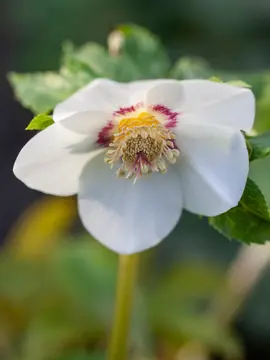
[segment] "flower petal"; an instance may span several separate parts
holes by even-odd
[[[176,109],[180,109],[183,102],[183,87],[181,81],[171,80],[162,80],[158,82],[153,87],[149,89],[146,95],[146,105],[162,105],[172,110]]]
[[[255,101],[253,93],[248,89],[221,83],[217,83],[206,80],[186,80],[181,82],[182,86],[183,86],[184,100],[179,110],[183,115],[183,120],[209,124],[216,124],[234,127],[236,129],[249,130],[252,128],[255,116]]]
[[[139,91],[144,91],[145,89],[149,89],[154,86],[165,81],[169,81],[166,79],[150,79],[148,80],[141,80],[135,81],[128,83],[128,87],[130,92],[133,93]]]
[[[55,122],[62,120],[73,115],[78,112],[97,111],[107,112],[111,114],[116,110],[121,107],[129,104],[128,85],[123,83],[118,83],[114,81],[106,79],[96,79],[63,102],[57,105],[53,114],[53,118]]]
[[[84,111],[82,112],[78,112],[62,120],[61,121],[61,125],[66,128],[77,133],[88,135],[97,141],[98,135],[103,128],[109,123],[112,118],[112,114],[100,111]]]
[[[93,150],[95,149],[90,138],[71,132],[60,125],[56,123],[35,135],[23,148],[20,152],[15,162],[13,170],[15,175],[29,187],[46,193],[63,196],[72,195],[78,192],[79,177],[83,167],[89,160],[102,150]]]
[[[130,90],[132,94],[130,102],[132,104],[142,102],[146,105],[163,105],[169,108],[175,108],[180,106],[182,101],[183,94],[181,82],[176,80],[163,79],[154,80],[138,81],[130,83]]]
[[[177,137],[177,145],[180,151],[180,158],[178,162],[184,200],[184,207],[191,212],[207,216],[214,216],[227,211],[238,204],[245,187],[249,169],[249,160],[245,140],[241,132],[232,128],[213,126],[206,126],[198,124],[185,125],[179,128],[176,133]]]
[[[156,245],[169,234],[176,224],[181,214],[182,204],[182,198],[179,177],[176,172],[168,173],[166,175],[154,174],[146,178],[139,179],[134,185],[133,181],[116,177],[115,173],[103,161],[103,157],[95,157],[84,169],[80,181],[80,187],[78,200],[80,216],[85,227],[93,236],[103,244],[117,253],[128,254],[139,252]]]

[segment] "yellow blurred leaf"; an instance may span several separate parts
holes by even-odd
[[[8,237],[7,246],[15,254],[20,257],[29,258],[42,256],[50,251],[60,238],[70,230],[76,218],[77,211],[75,198],[72,197],[66,198],[46,196],[36,202],[28,208],[15,225]]]
[[[209,352],[208,350],[203,344],[194,342],[189,342],[182,347],[181,347],[174,358],[174,360],[209,360],[210,358]]]

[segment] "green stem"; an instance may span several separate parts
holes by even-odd
[[[132,304],[134,288],[135,286],[139,254],[133,254],[131,255],[119,255],[119,265],[117,285],[116,300],[115,314],[113,327],[111,335],[111,341],[108,356],[108,360],[126,360],[127,356],[129,332],[131,314],[132,312]]]

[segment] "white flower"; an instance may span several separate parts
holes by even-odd
[[[138,252],[156,245],[169,234],[179,220],[183,208],[191,212],[207,216],[214,216],[222,213],[237,205],[244,189],[249,169],[249,161],[245,140],[240,130],[251,130],[254,119],[254,97],[250,90],[229,85],[203,80],[152,80],[127,83],[119,83],[105,79],[97,79],[57,106],[53,115],[55,123],[32,138],[19,153],[14,166],[14,174],[29,187],[50,194],[65,196],[78,194],[78,204],[80,216],[86,229],[103,244],[116,252],[127,254]]]

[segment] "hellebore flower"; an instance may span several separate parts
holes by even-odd
[[[81,219],[85,227],[97,240],[118,253],[129,254],[141,251],[156,245],[170,233],[180,218],[183,209],[205,216],[214,216],[225,212],[238,204],[245,186],[249,169],[249,160],[245,140],[241,130],[251,130],[254,119],[254,96],[250,90],[222,83],[217,83],[206,80],[150,80],[127,83],[119,83],[106,79],[97,79],[57,106],[53,114],[54,124],[34,136],[19,153],[14,166],[14,174],[29,187],[50,194],[64,196],[78,194],[78,206]]]

